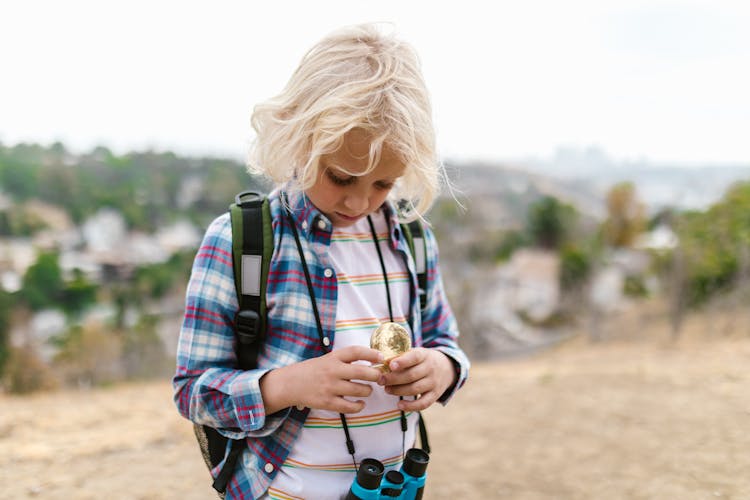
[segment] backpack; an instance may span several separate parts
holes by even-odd
[[[236,339],[235,349],[239,368],[247,371],[256,367],[258,352],[265,337],[266,323],[266,290],[271,257],[274,245],[269,201],[263,194],[253,191],[243,191],[236,195],[234,203],[229,206],[232,234],[232,254],[235,283],[239,306],[235,319],[234,331]],[[212,470],[224,460],[224,464],[212,485],[222,499],[237,463],[247,443],[245,439],[232,440],[228,455],[226,453],[228,438],[222,435],[215,429],[206,425],[194,424],[194,432],[207,467]],[[425,308],[427,296],[426,247],[422,225],[418,220],[408,223],[402,223],[401,228],[416,265],[418,294],[420,303],[420,311]],[[429,453],[430,449],[423,417],[419,413],[419,431],[422,448]]]

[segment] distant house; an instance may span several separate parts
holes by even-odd
[[[35,263],[37,256],[37,251],[29,238],[10,238],[8,239],[0,239],[0,285],[5,290],[9,292],[14,292],[21,288],[21,279],[29,267]]]
[[[654,250],[658,251],[663,250],[670,250],[676,247],[679,242],[676,234],[667,224],[658,224],[655,228],[648,232],[643,233],[638,239],[635,244],[636,248],[647,250]]]
[[[177,251],[188,249],[194,249],[198,247],[201,241],[202,235],[194,225],[186,220],[182,220],[161,229],[155,235],[159,245],[171,254]]]
[[[114,209],[106,207],[101,209],[85,221],[82,227],[82,233],[85,245],[88,251],[94,253],[108,253],[122,247],[127,238],[127,233],[125,220],[121,213]]]
[[[48,228],[56,232],[61,232],[71,229],[74,225],[67,211],[63,208],[59,206],[50,204],[37,199],[33,199],[23,203],[23,210],[29,215],[41,221]]]
[[[12,346],[17,347],[26,345],[32,347],[45,361],[49,361],[57,352],[57,348],[50,340],[66,331],[67,325],[65,316],[62,311],[54,309],[47,309],[38,312],[33,315],[28,323],[20,323],[13,326],[10,332],[10,342]]]

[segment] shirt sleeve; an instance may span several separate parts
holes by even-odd
[[[458,376],[456,383],[445,392],[439,400],[442,404],[446,404],[460,387],[467,381],[470,364],[468,358],[458,344],[459,329],[456,320],[446,296],[439,268],[439,252],[436,238],[430,228],[425,227],[424,232],[426,247],[427,281],[427,301],[426,306],[422,313],[422,335],[424,347],[436,349],[447,355],[453,363]]]
[[[259,437],[273,433],[290,413],[288,409],[266,416],[260,388],[260,379],[269,370],[257,369],[244,371],[237,369],[233,324],[238,305],[234,280],[231,246],[231,226],[229,215],[225,214],[214,220],[208,229],[194,260],[186,295],[186,306],[177,349],[177,366],[173,382],[175,402],[180,413],[192,422],[212,427],[228,438]]]

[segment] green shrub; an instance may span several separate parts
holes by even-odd
[[[575,246],[570,245],[563,248],[560,253],[560,285],[563,290],[569,290],[577,287],[583,284],[589,277],[591,270],[591,260],[589,255],[581,249]]]

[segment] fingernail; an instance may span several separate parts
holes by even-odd
[[[389,368],[392,370],[397,370],[399,367],[398,363],[393,361],[389,364]]]
[[[382,362],[384,361],[384,357],[383,353],[379,352],[378,353],[378,362]]]
[[[377,383],[382,386],[385,385],[385,377],[381,375]]]

